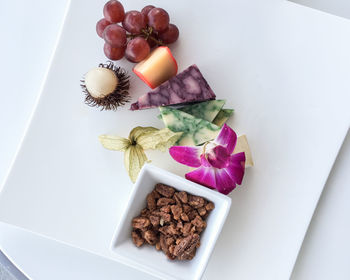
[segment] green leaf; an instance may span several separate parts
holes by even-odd
[[[124,154],[124,164],[130,178],[134,184],[136,180],[140,171],[143,166],[148,160],[141,146],[139,145],[130,145],[126,150]]]
[[[105,148],[111,150],[121,151],[125,151],[131,144],[131,143],[128,139],[121,137],[117,136],[105,135],[100,135],[99,138],[99,140],[104,147]]]
[[[179,138],[181,137],[182,133],[183,132],[174,132],[167,128],[165,128],[161,130],[152,131],[148,131],[140,135],[136,140],[137,144],[139,144],[144,150],[153,149],[164,151],[176,143]]]

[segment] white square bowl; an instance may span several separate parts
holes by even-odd
[[[231,200],[229,197],[212,190],[189,181],[181,177],[164,170],[148,164],[146,164],[141,171],[131,193],[127,206],[112,240],[111,249],[119,257],[120,261],[130,266],[148,273],[162,279],[189,279],[193,280],[200,279],[205,270],[206,266],[225,221],[231,205]],[[131,222],[133,218],[139,215],[142,209],[146,207],[146,197],[154,188],[156,183],[162,183],[171,186],[180,191],[185,191],[194,195],[200,196],[215,204],[215,209],[212,210],[206,221],[207,226],[200,236],[200,246],[197,250],[195,257],[189,261],[174,261],[168,260],[165,254],[161,251],[157,251],[154,246],[145,245],[139,248],[134,245],[131,238],[131,233],[132,229]]]

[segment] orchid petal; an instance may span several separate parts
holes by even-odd
[[[221,193],[222,193],[226,195],[230,193],[234,188],[235,190],[236,185],[235,181],[232,178],[227,172],[226,169],[216,169],[215,173],[216,183],[216,189]]]
[[[224,124],[219,134],[214,141],[217,144],[226,147],[229,154],[232,154],[236,145],[237,140],[237,136],[235,132],[226,124]]]
[[[227,166],[229,162],[230,157],[230,153],[228,153],[226,148],[222,146],[216,146],[215,148],[211,149],[210,150],[207,154],[208,161],[213,167],[218,168],[223,168]]]
[[[201,166],[206,167],[212,168],[212,166],[207,159],[205,155],[206,154],[202,154],[200,157],[201,162]]]
[[[245,168],[245,156],[244,152],[240,152],[242,153],[239,153],[231,155],[229,162],[229,164],[225,169],[228,174],[232,179],[233,181],[239,185],[241,184],[244,176]]]
[[[169,149],[169,152],[173,159],[182,164],[192,167],[200,167],[201,165],[200,155],[202,148],[200,147],[179,146],[174,146]]]
[[[210,188],[216,188],[215,172],[214,168],[206,167],[201,167],[197,169],[186,174],[185,173],[185,178],[196,183],[203,185]]]

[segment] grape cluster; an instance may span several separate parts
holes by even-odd
[[[107,57],[112,60],[118,60],[124,57],[134,63],[140,62],[148,56],[152,48],[161,45],[167,45],[175,42],[179,36],[179,31],[176,25],[170,23],[170,19],[169,15],[164,9],[155,7],[151,5],[145,6],[140,12],[133,10],[125,13],[123,5],[118,0],[110,0],[105,5],[103,10],[104,18],[98,21],[96,25],[96,31],[99,36],[105,40],[104,52]]]

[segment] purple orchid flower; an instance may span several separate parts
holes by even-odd
[[[225,124],[222,128],[219,134],[214,141],[208,142],[203,146],[198,147],[180,146],[174,146],[169,149],[170,155],[178,162],[191,167],[198,168],[195,170],[190,172],[185,175],[186,179],[200,184],[213,189],[217,189],[220,193],[227,194],[231,192],[236,186],[236,184],[240,185],[243,179],[245,168],[245,153],[243,152],[232,154],[236,145],[237,139],[237,135],[230,127]]]

